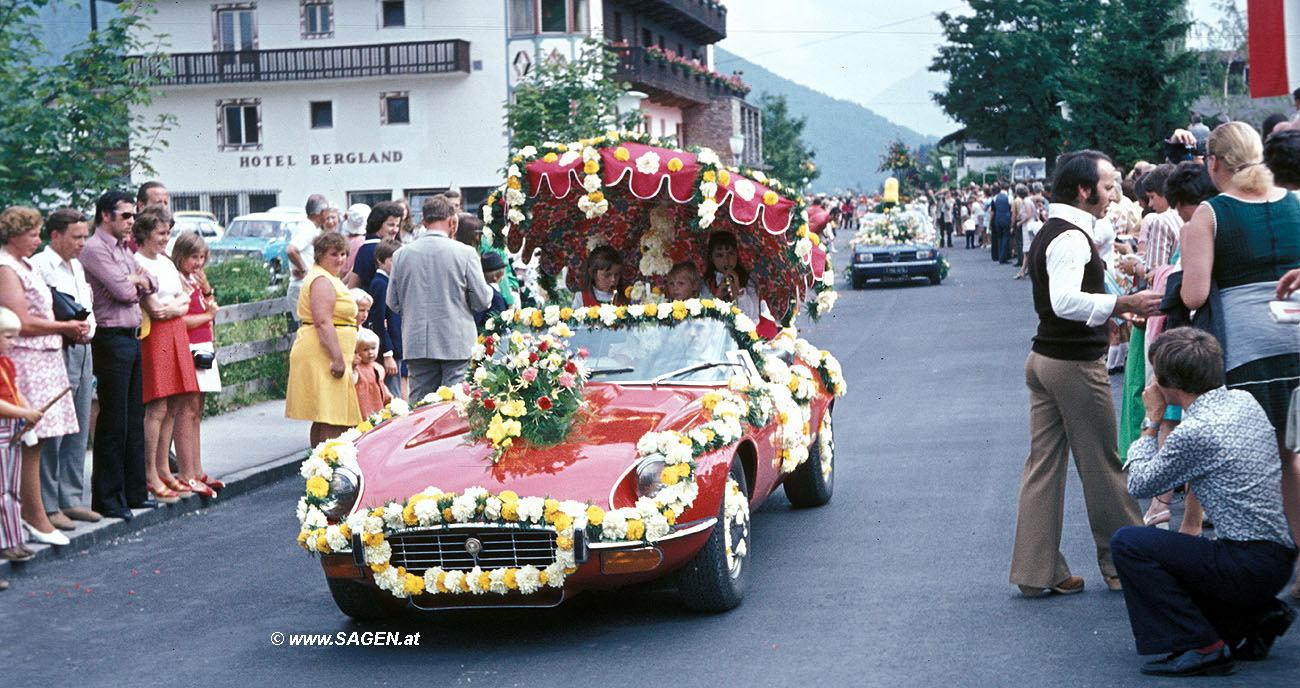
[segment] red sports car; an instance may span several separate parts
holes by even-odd
[[[831,411],[845,387],[836,359],[790,334],[763,342],[751,320],[723,301],[695,299],[660,304],[509,310],[482,337],[463,388],[442,390],[409,409],[401,401],[342,437],[316,447],[302,468],[307,490],[298,507],[301,546],[319,555],[333,598],[344,614],[369,619],[406,606],[423,609],[481,606],[551,606],[584,589],[612,588],[672,574],[686,607],[702,610],[727,610],[742,602],[752,547],[749,512],[781,485],[795,507],[819,506],[831,500],[834,464]]]

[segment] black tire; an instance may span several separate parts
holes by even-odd
[[[858,290],[865,288],[866,278],[858,274],[854,273],[852,277],[852,285],[853,289]]]
[[[931,285],[937,285],[941,284],[941,277],[938,272],[934,272],[929,275],[929,281]]]
[[[336,605],[343,613],[354,619],[362,621],[382,619],[396,614],[398,601],[387,593],[359,582],[334,578],[327,578],[328,587]]]
[[[784,482],[785,494],[795,508],[806,508],[822,506],[828,503],[832,498],[834,482],[834,442],[831,419],[831,409],[828,409],[818,433],[814,438],[809,449],[809,457],[790,474]],[[830,449],[824,465],[821,447],[824,432]]]
[[[685,606],[693,611],[718,612],[733,609],[742,602],[747,585],[747,566],[743,565],[748,556],[751,542],[748,509],[748,488],[739,460],[733,459],[730,475],[719,510],[718,521],[704,546],[677,574],[677,588]],[[730,492],[730,484],[734,481],[745,504],[743,522],[733,524],[728,518],[726,493]],[[738,556],[729,555],[727,544],[729,530],[739,541],[735,546]]]

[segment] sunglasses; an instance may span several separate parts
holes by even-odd
[[[137,213],[130,211],[114,211],[114,213],[123,219],[131,219],[135,217]]]

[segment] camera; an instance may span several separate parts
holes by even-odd
[[[1194,160],[1196,156],[1200,154],[1197,145],[1184,143],[1176,141],[1163,141],[1164,155],[1167,161],[1173,164],[1185,161]]]
[[[212,351],[196,350],[192,352],[194,365],[196,369],[201,370],[211,369],[215,360],[215,355]]]

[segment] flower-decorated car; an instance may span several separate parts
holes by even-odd
[[[555,303],[510,310],[489,319],[480,334],[464,385],[440,390],[408,406],[399,400],[340,437],[315,447],[300,469],[306,486],[297,508],[300,546],[319,556],[335,603],[346,615],[369,619],[401,608],[434,609],[479,606],[552,606],[581,591],[671,577],[688,608],[728,610],[743,600],[753,548],[749,511],[781,487],[796,508],[827,504],[834,482],[833,406],[847,389],[837,359],[800,338],[790,323],[803,296],[814,316],[831,308],[835,295],[822,253],[804,225],[802,207],[778,195],[774,179],[756,182],[721,164],[710,150],[676,151],[639,138],[614,135],[582,142],[524,147],[512,161],[509,178],[484,210],[491,231],[526,259],[540,249],[540,266],[561,269],[593,234],[629,254],[623,264],[640,266],[640,279],[628,292],[642,302],[574,308]],[[752,234],[741,247],[774,252],[756,273],[758,290],[786,325],[762,336],[756,320],[731,303],[710,297],[665,301],[659,296],[665,269],[714,225]]]
[[[868,213],[861,218],[859,232],[849,241],[852,248],[852,262],[849,270],[854,289],[861,289],[868,280],[909,280],[920,277],[927,278],[932,285],[939,285],[947,272],[947,261],[936,248],[934,229],[929,217],[921,211],[892,209],[883,213]]]

